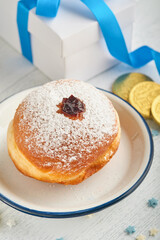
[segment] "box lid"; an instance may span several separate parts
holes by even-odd
[[[29,22],[28,31],[32,34],[46,45],[50,47],[54,45],[55,51],[62,57],[66,57],[73,54],[98,41],[99,41],[102,36],[99,26],[93,15],[87,7],[79,0],[61,0],[60,7],[56,18],[48,18],[37,16],[35,13],[35,9],[31,9],[29,17]],[[117,18],[122,29],[133,22],[134,16],[134,12],[135,0],[106,0],[106,2],[115,14]]]

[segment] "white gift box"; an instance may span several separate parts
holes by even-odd
[[[108,51],[98,24],[90,10],[79,0],[61,0],[60,8],[56,17],[54,18],[50,18],[40,17],[35,14],[35,9],[31,9],[29,16],[28,30],[31,34],[32,51],[34,64],[51,79],[68,78],[73,78],[82,80],[86,80],[102,72],[116,64],[119,62],[111,56]],[[16,49],[21,52],[20,44],[16,20],[17,8],[17,4],[18,0],[6,0],[4,1],[0,1],[0,36],[2,37]],[[134,10],[135,2],[132,0],[105,0],[116,16],[126,40],[129,49],[131,45],[132,35],[132,29],[134,18]]]

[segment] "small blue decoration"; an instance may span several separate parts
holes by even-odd
[[[60,237],[62,238],[58,238],[55,240],[64,240],[64,238]]]
[[[125,230],[125,232],[129,235],[133,234],[135,231],[136,231],[134,226],[128,226]]]
[[[148,201],[148,206],[154,208],[158,205],[158,200],[154,198],[153,198],[149,200]]]
[[[157,130],[152,130],[152,136],[158,136],[159,135],[159,131]]]

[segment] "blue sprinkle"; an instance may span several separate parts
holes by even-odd
[[[132,234],[136,231],[134,226],[128,226],[125,230],[125,231],[128,235]]]
[[[159,131],[157,130],[152,130],[152,135],[154,136],[158,136],[159,135]]]
[[[153,198],[149,200],[148,201],[148,206],[154,208],[158,205],[158,200],[154,198]]]
[[[60,237],[62,238],[58,238],[55,240],[64,240],[64,238]]]

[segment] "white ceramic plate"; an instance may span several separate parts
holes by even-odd
[[[139,113],[125,101],[109,92],[103,90],[105,94],[109,97],[119,114],[122,132],[120,146],[117,152],[110,162],[101,170],[80,184],[75,186],[66,186],[55,184],[44,183],[22,175],[15,167],[8,155],[7,148],[7,128],[9,123],[13,117],[16,109],[18,105],[21,101],[32,89],[17,94],[9,98],[0,104],[0,200],[1,200],[12,207],[23,212],[34,215],[44,217],[71,217],[83,215],[98,211],[115,203],[121,200],[135,190],[143,180],[150,168],[153,156],[153,140],[148,125]]]

